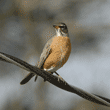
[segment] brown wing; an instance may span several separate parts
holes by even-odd
[[[42,68],[43,65],[46,59],[49,55],[51,53],[51,49],[50,46],[52,42],[52,37],[51,40],[50,38],[44,47],[43,51],[42,52],[40,57],[40,61],[38,62],[37,67]]]
[[[51,49],[50,47],[52,40],[52,38],[49,40],[48,41],[44,47],[44,48],[40,57],[40,60],[37,65],[38,68],[42,68],[42,67],[44,63],[44,62],[50,53]],[[22,85],[28,82],[35,74],[34,73],[30,73],[19,83]],[[38,76],[39,75],[36,75],[35,80],[36,81]]]

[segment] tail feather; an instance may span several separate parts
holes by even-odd
[[[26,83],[36,74],[30,73],[20,83],[22,85]],[[36,76],[37,77],[37,76]],[[37,78],[36,79],[37,79]]]

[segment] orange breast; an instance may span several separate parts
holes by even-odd
[[[67,37],[57,36],[59,37],[54,37],[52,43],[50,47],[51,47],[51,52],[47,59],[46,60],[43,66],[43,68],[49,69],[51,66],[55,67],[59,67],[59,68],[63,66],[65,64],[69,57],[71,50],[71,46],[70,39]]]

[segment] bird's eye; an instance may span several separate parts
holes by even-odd
[[[63,26],[58,26],[62,29],[60,30],[64,30],[66,28]]]
[[[59,26],[60,28],[64,28],[64,26]]]

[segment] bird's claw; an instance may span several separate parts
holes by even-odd
[[[66,86],[66,83],[64,79],[59,75],[58,76],[58,83],[61,79],[65,84]]]

